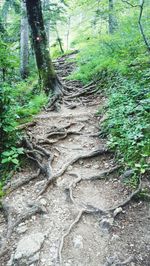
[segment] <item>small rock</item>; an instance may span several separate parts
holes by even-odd
[[[108,169],[109,168],[109,164],[107,163],[104,164],[106,169]]]
[[[90,168],[92,166],[89,164],[84,166],[87,168]]]
[[[34,214],[31,219],[32,221],[36,221],[37,218]]]
[[[71,164],[68,168],[69,171],[73,170],[73,166]]]
[[[120,206],[118,209],[117,207],[114,211],[113,216],[115,217],[123,211],[123,210]]]
[[[81,235],[77,235],[73,240],[74,246],[75,248],[82,249],[83,247],[83,237]]]
[[[116,241],[120,239],[120,237],[118,235],[114,234],[111,239],[111,241]]]
[[[110,229],[113,224],[114,220],[113,218],[105,218],[100,221],[100,226],[102,230],[107,231]]]
[[[132,174],[133,176],[134,172],[133,170],[128,170],[124,172],[123,175],[124,178],[128,178],[131,177]]]
[[[42,258],[41,257],[41,262],[44,263],[46,263],[46,259]]]
[[[134,244],[130,244],[130,247],[134,247]]]
[[[40,198],[40,203],[44,206],[48,205],[47,204],[47,203],[46,199],[42,198],[41,200]]]
[[[79,160],[79,164],[82,165],[85,163],[81,160]]]
[[[95,169],[99,169],[99,165],[95,165],[94,168]]]
[[[17,233],[21,234],[25,233],[28,229],[29,228],[25,225],[24,225],[22,226],[21,226],[16,229]]]
[[[19,241],[14,257],[15,260],[18,260],[24,257],[26,258],[31,257],[40,250],[41,247],[44,241],[44,235],[41,233],[36,233],[34,234],[30,234],[32,235],[25,236]]]

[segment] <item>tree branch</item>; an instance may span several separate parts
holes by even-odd
[[[147,46],[148,51],[150,52],[150,45],[144,32],[144,31],[141,20],[142,20],[143,11],[145,2],[145,0],[142,0],[140,6],[140,12],[138,22],[140,31],[146,46]]]
[[[140,32],[143,38],[145,44],[149,52],[150,52],[150,45],[146,36],[144,32],[143,26],[142,23],[142,17],[144,8],[145,0],[140,0],[140,4],[136,5],[133,4],[126,0],[122,0],[122,2],[127,4],[131,6],[132,7],[139,7],[140,9],[140,11],[138,21]]]

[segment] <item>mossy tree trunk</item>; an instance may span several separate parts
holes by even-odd
[[[28,25],[28,21],[26,11],[26,7],[24,2],[22,2],[21,5],[21,13],[22,11],[21,18],[21,25],[20,42],[20,73],[22,78],[24,79],[28,77],[29,73],[29,40]]]
[[[54,69],[52,63],[50,56],[47,38],[45,29],[44,24],[42,11],[41,2],[40,0],[26,0],[26,4],[28,17],[28,21],[31,28],[31,32],[36,59],[40,79],[43,87],[47,95],[51,93],[59,94],[61,90],[61,85]]]

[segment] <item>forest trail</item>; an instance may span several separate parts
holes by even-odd
[[[123,208],[116,208],[132,194],[123,183],[118,176],[117,167],[114,154],[110,153],[106,147],[106,140],[98,137],[99,128],[101,121],[105,118],[95,115],[99,107],[105,103],[105,99],[102,95],[84,96],[71,101],[68,107],[63,102],[59,111],[43,112],[35,117],[36,125],[27,128],[28,139],[33,141],[42,148],[38,154],[38,159],[42,164],[46,164],[46,157],[42,160],[43,153],[47,155],[49,162],[46,175],[42,173],[35,175],[37,171],[37,162],[32,160],[26,161],[24,166],[20,172],[16,173],[12,180],[9,188],[10,192],[4,199],[8,222],[7,225],[2,212],[0,215],[0,225],[1,241],[5,246],[6,251],[0,259],[0,266],[57,266],[61,265],[68,266],[108,266],[115,265],[146,266],[150,265],[150,259],[149,255],[150,249],[149,243],[150,237],[150,220],[149,204],[137,201]],[[70,88],[74,87],[74,93],[82,85],[78,82],[65,80],[65,77],[73,70],[73,64],[65,62],[63,58],[59,61],[55,62],[55,66],[59,68],[59,74],[63,82]],[[46,177],[54,178],[50,183]],[[8,239],[7,243],[4,243],[7,234]],[[17,185],[24,180],[25,182],[21,185]],[[30,182],[25,181],[32,177]],[[53,155],[49,159],[49,153]]]

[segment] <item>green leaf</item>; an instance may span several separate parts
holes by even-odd
[[[140,168],[141,168],[141,164],[135,164],[135,167]]]
[[[144,174],[146,170],[144,169],[142,169],[140,170],[142,174]]]
[[[17,165],[19,164],[19,160],[15,159],[12,159],[12,162]]]
[[[6,159],[2,159],[2,164],[8,163],[8,161],[9,163],[8,158],[4,158]]]

